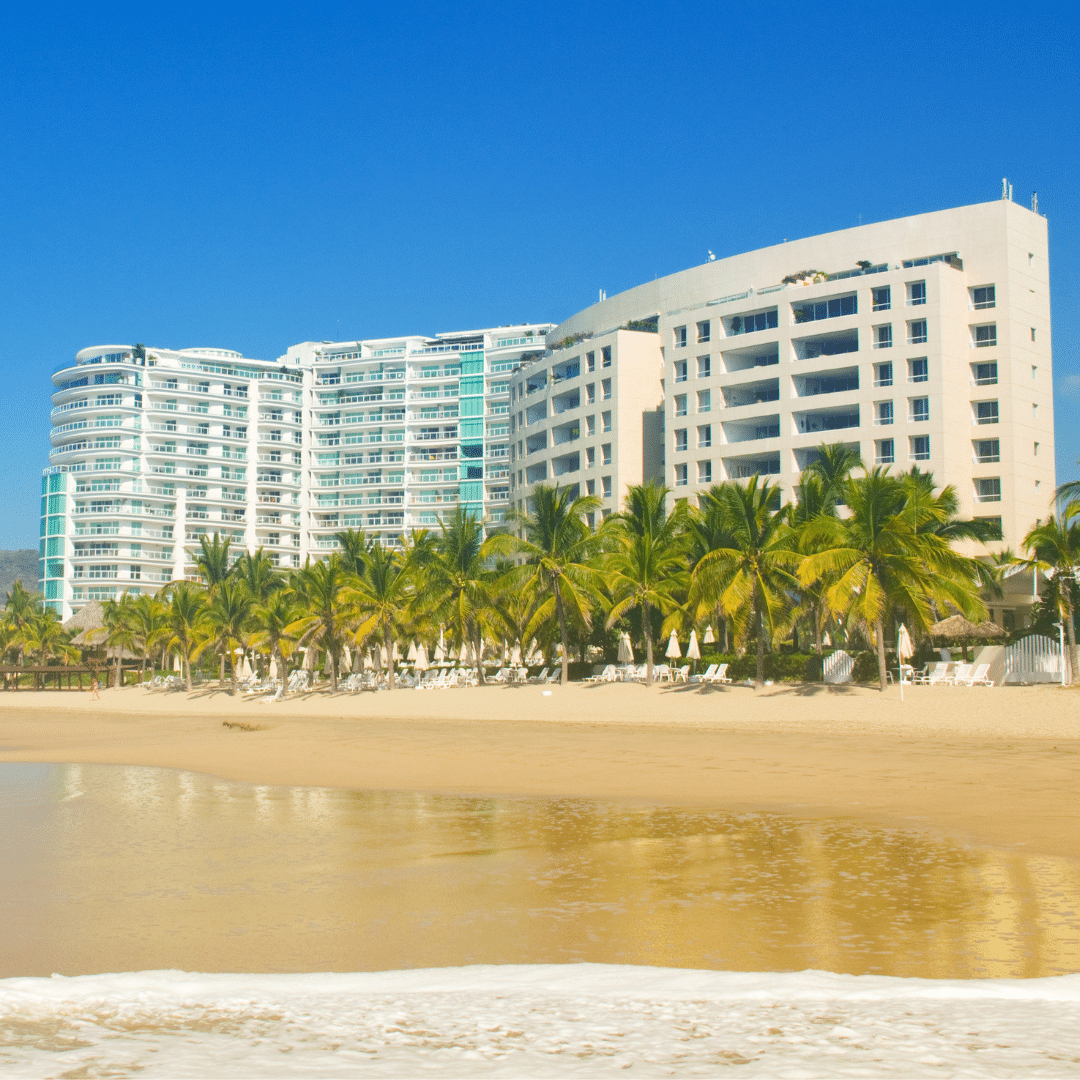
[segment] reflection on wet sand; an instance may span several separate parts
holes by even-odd
[[[497,799],[244,785],[197,774],[134,766],[0,765],[0,902],[0,976],[173,968],[207,971],[349,971],[487,963],[600,962],[756,971],[806,969],[942,978],[1034,977],[1080,970],[1080,867],[1068,860],[968,846],[937,836],[835,820],[805,821],[773,814],[639,807],[579,800]]]

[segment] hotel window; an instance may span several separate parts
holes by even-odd
[[[974,519],[982,523],[988,531],[987,540],[1003,540],[1002,521],[1001,517],[979,517]],[[1011,616],[1013,612],[1003,611],[1003,616]],[[1013,629],[1006,621],[1003,625],[1008,629]]]
[[[929,420],[929,403],[928,398],[922,397],[909,399],[909,422],[925,422]]]
[[[677,383],[688,381],[687,368],[688,364],[686,360],[679,360],[674,362],[674,382]]]
[[[999,421],[999,404],[997,400],[974,403],[975,420],[978,425],[984,425],[997,424]]]
[[[688,447],[687,434],[687,429],[677,429],[674,433],[674,448],[675,452],[682,452],[686,451]]]
[[[612,492],[612,482],[610,476],[601,477],[602,491],[602,497],[610,500]]]
[[[699,484],[712,483],[712,460],[698,461],[698,476],[697,481]]]
[[[674,328],[673,333],[673,343],[676,348],[687,346],[687,328],[684,326]]]
[[[595,383],[586,384],[586,404],[592,404],[595,402]]]
[[[131,580],[141,580],[141,565],[136,565],[134,564],[130,566],[130,576]]]
[[[687,415],[687,396],[683,394],[674,396],[674,415],[678,417]]]
[[[1036,441],[1033,444],[1033,455],[1038,457],[1039,453],[1040,443]]]
[[[971,290],[973,304],[974,310],[979,310],[993,308],[996,306],[996,290],[994,285],[987,285],[989,286],[978,287]]]
[[[589,446],[586,450],[586,467],[593,467],[595,464],[595,448]]]
[[[912,383],[928,382],[928,359],[925,357],[908,359],[908,381]]]
[[[586,489],[587,495],[591,496],[595,495],[595,479],[586,479]]]
[[[984,363],[976,363],[971,365],[973,383],[978,386],[987,385],[996,385],[998,382],[998,367],[997,362],[988,362]]]
[[[611,465],[612,461],[612,444],[604,444],[601,446],[602,460],[602,465]]]
[[[891,310],[891,286],[885,286],[872,289],[872,310],[875,311]]]
[[[711,360],[710,356],[706,355],[697,357],[697,378],[701,379],[710,377],[711,373]]]
[[[1000,459],[1000,443],[998,439],[981,439],[973,441],[973,451],[975,462],[981,464],[998,463]]]
[[[611,346],[603,346],[601,349],[601,366],[605,368],[612,366],[612,351]]]
[[[926,301],[926,285],[925,281],[911,282],[907,284],[907,306],[916,306],[925,305]]]
[[[996,323],[972,327],[972,343],[975,348],[995,347],[997,343],[996,328]]]
[[[601,385],[601,395],[604,400],[609,400],[611,397],[611,378],[602,380]]]
[[[1001,502],[1001,483],[1000,478],[981,478],[974,480],[975,501],[980,503],[987,502]]]
[[[888,426],[894,424],[894,410],[892,401],[875,402],[875,417],[874,422],[876,426]]]
[[[707,413],[711,411],[711,390],[704,390],[697,393],[697,413]]]
[[[586,417],[586,432],[587,436],[592,436],[595,434],[596,420],[595,415],[590,415]]]
[[[711,325],[709,320],[697,322],[697,342],[701,343],[710,342]]]
[[[895,460],[894,439],[882,439],[875,442],[875,464],[880,465],[886,465],[893,464]]]
[[[927,324],[925,320],[917,320],[908,322],[908,344],[920,344],[927,342]]]
[[[893,366],[892,362],[874,364],[874,385],[877,387],[885,387],[893,385]]]
[[[609,432],[612,430],[611,423],[611,419],[612,415],[610,411],[606,411],[601,414],[602,428],[602,432]]]
[[[698,436],[698,448],[706,448],[711,447],[712,443],[711,436],[711,425],[702,425],[697,428]]]
[[[595,352],[586,352],[586,364],[587,372],[593,372],[595,369]]]
[[[915,461],[929,460],[930,454],[930,441],[928,436],[913,436],[909,438],[909,459]]]
[[[686,486],[688,483],[688,468],[686,464],[676,464],[674,470],[675,486]]]
[[[885,325],[875,326],[873,329],[873,348],[878,349],[891,348],[893,343],[891,323]]]

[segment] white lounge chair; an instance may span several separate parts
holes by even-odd
[[[511,669],[508,667],[502,667],[494,674],[486,677],[486,681],[490,683],[501,684],[507,683],[511,677]]]
[[[703,676],[703,681],[711,683],[718,682],[724,684],[730,684],[732,680],[726,676],[726,672],[729,666],[727,662],[718,666],[716,671],[711,675],[707,677]]]
[[[674,673],[674,682],[688,682],[690,665],[684,665],[676,670]]]
[[[947,662],[936,662],[930,672],[924,676],[920,677],[918,681],[926,685],[938,685],[946,682],[948,678],[948,670],[951,665]]]
[[[959,663],[952,674],[945,681],[952,685],[956,685],[967,684],[967,681],[971,676],[973,668],[972,664]]]
[[[550,668],[544,667],[538,675],[528,677],[527,681],[530,683],[542,683],[546,681],[550,673]]]
[[[967,680],[966,685],[971,686],[977,685],[994,686],[994,681],[990,679],[988,674],[991,666],[988,662],[977,665],[974,672]]]
[[[705,671],[695,676],[695,681],[700,682],[706,682],[711,681],[719,665],[715,663],[710,663]]]

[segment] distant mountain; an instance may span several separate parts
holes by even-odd
[[[31,592],[38,592],[39,557],[37,551],[32,549],[0,551],[0,607],[4,602],[4,598],[16,580],[21,581],[24,587]]]

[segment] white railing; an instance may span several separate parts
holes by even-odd
[[[1063,652],[1060,642],[1041,635],[1031,635],[1007,647],[1005,651],[1005,683],[1062,683],[1062,671],[1064,666],[1065,682],[1071,682],[1071,667],[1067,652]]]
[[[824,682],[828,684],[837,684],[850,682],[855,661],[853,657],[843,650],[839,650],[824,658],[823,665]]]

